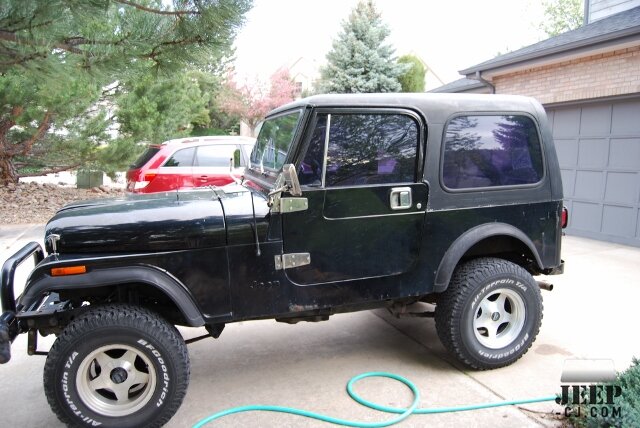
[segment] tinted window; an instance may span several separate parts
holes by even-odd
[[[198,146],[196,154],[196,159],[193,166],[204,167],[223,167],[230,168],[230,160],[233,159],[233,153],[236,148],[235,145],[212,145],[208,146]]]
[[[143,166],[160,150],[159,147],[148,147],[136,160],[130,167],[132,169],[137,169],[142,167]]]
[[[269,119],[264,122],[261,128],[255,145],[251,155],[251,167],[261,171],[265,169],[279,170],[283,165],[294,137],[302,111],[296,111],[296,112]]]
[[[447,127],[444,146],[443,181],[445,186],[452,189],[458,189],[530,184],[540,182],[543,172],[541,148],[537,130],[534,123],[529,117],[523,116],[506,115],[504,116],[461,116],[450,121]]]
[[[330,120],[329,143],[327,153],[326,186],[336,186],[407,182],[413,182],[416,174],[416,156],[418,144],[418,130],[416,122],[410,116],[395,114],[332,114]]]
[[[186,149],[182,149],[177,151],[165,162],[164,167],[191,167],[192,165],[195,149],[193,148],[188,148]]]
[[[317,117],[316,124],[304,159],[300,165],[298,172],[299,180],[301,185],[320,186],[322,178],[322,171],[326,134],[327,114],[322,114]]]

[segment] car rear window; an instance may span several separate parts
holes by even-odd
[[[543,178],[543,162],[540,141],[537,129],[532,119],[526,116],[518,115],[469,115],[456,117],[449,122],[446,128],[442,173],[444,187],[451,189],[466,189],[535,184]]]
[[[138,169],[145,165],[160,149],[159,147],[148,147],[136,160],[131,166],[131,169]]]
[[[234,145],[224,145],[216,144],[218,145],[200,146],[197,148],[196,159],[194,166],[203,167],[222,167],[229,168],[231,160],[234,152],[237,147]]]

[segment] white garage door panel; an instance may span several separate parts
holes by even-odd
[[[626,101],[588,104],[548,109],[561,168],[566,206],[570,209],[570,226],[567,233],[640,246],[640,98]]]

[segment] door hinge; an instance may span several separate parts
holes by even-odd
[[[286,269],[310,264],[310,253],[289,253],[291,254],[275,255],[275,269],[278,270]]]
[[[299,197],[291,198],[286,197],[284,198],[279,198],[272,208],[274,212],[288,213],[300,211],[304,211],[308,209],[308,199]]]

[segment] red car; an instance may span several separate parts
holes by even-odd
[[[222,186],[232,182],[231,172],[236,176],[242,175],[255,142],[254,138],[231,136],[217,136],[213,137],[195,137],[170,140],[158,145],[150,145],[131,166],[127,173],[127,190],[136,193],[148,193],[168,191],[184,188],[207,186],[211,185]],[[232,161],[236,149],[240,149],[240,168],[232,170]]]

